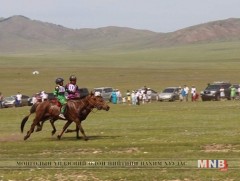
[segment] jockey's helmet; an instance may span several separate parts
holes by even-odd
[[[71,75],[69,79],[71,81],[76,81],[77,80],[76,76],[72,75]]]
[[[57,78],[55,81],[56,84],[58,84],[64,81],[64,79],[62,78]]]

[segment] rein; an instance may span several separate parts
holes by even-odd
[[[85,107],[86,106],[86,110],[87,109],[91,110],[89,111],[95,113],[99,110],[97,109],[95,110],[97,111],[93,111],[95,107],[96,109],[97,107],[97,104],[93,103],[92,102],[92,101],[86,98],[88,103],[87,107],[86,105],[85,104],[83,100],[81,98],[80,103],[81,105],[85,105],[82,107]]]

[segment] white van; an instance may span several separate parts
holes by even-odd
[[[113,93],[113,88],[111,87],[101,87],[97,88],[94,88],[95,93],[96,92],[99,92],[101,96],[102,96],[105,101],[109,101],[111,97],[112,91]]]

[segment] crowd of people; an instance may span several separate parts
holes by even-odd
[[[118,89],[114,90],[111,96],[111,102],[114,104],[121,103],[131,105],[138,105],[147,103],[151,103],[152,100],[159,100],[158,96],[157,94],[155,98],[152,97],[152,93],[151,89],[144,86],[142,89],[129,91],[130,90],[127,90],[125,96],[122,96],[121,92]],[[199,98],[199,93],[198,93],[196,88],[194,85],[190,88],[186,85],[185,84],[183,88],[179,87],[179,93],[178,91],[180,101],[189,101],[189,98],[191,94],[191,101],[197,101]]]
[[[198,93],[196,88],[193,84],[191,88],[191,89],[186,85],[185,84],[183,88],[179,87],[179,100],[182,101],[188,101],[189,97],[189,92],[191,95],[191,101],[197,101],[199,97],[199,93]]]
[[[144,88],[142,89],[129,91],[128,89],[125,95],[124,97],[118,88],[114,90],[113,91],[111,95],[110,101],[114,104],[119,104],[121,103],[131,105],[140,105],[140,103],[144,104],[147,103],[151,103],[152,99],[152,93],[151,89],[144,86]]]

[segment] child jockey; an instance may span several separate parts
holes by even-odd
[[[63,83],[64,79],[62,78],[57,78],[55,81],[56,85],[55,89],[53,93],[56,98],[57,96],[58,101],[60,102],[62,107],[61,106],[61,111],[59,115],[59,118],[64,119],[66,119],[64,115],[64,113],[67,101],[65,95],[65,86],[64,88]]]
[[[68,94],[67,98],[70,99],[75,99],[80,97],[78,90],[78,86],[76,84],[77,79],[76,76],[72,75],[71,75],[69,79],[70,82],[65,86],[66,91]]]

